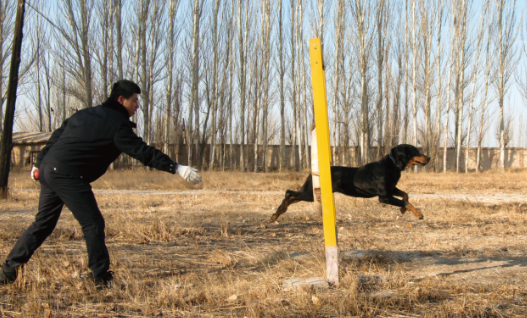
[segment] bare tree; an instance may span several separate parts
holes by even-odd
[[[516,17],[516,0],[494,0],[494,6],[496,17],[496,27],[497,29],[495,43],[498,53],[498,63],[496,87],[498,94],[499,123],[500,131],[499,135],[500,153],[500,169],[505,170],[505,160],[506,134],[504,114],[504,100],[509,87],[509,80],[517,64],[517,60],[515,44],[516,38],[518,34],[519,28]]]
[[[303,29],[304,14],[302,0],[300,0],[300,14],[299,25],[300,51],[299,60],[301,68],[301,74],[302,110],[302,120],[301,131],[303,143],[303,151],[304,155],[303,160],[303,165],[304,169],[309,169],[310,165],[310,155],[308,143],[308,127],[310,126],[308,118],[307,107],[308,103],[307,96],[305,60],[306,54],[304,48],[304,42],[305,44]],[[323,13],[324,11],[324,0],[318,0],[319,16],[320,16],[319,25],[320,38],[323,39],[324,25]],[[308,104],[312,105],[314,104],[310,103]]]
[[[66,21],[59,25],[58,31],[62,37],[67,54],[66,63],[66,69],[70,75],[76,82],[77,86],[70,86],[70,93],[78,99],[82,103],[84,107],[92,107],[93,103],[92,80],[92,72],[91,59],[92,57],[90,41],[92,37],[91,23],[92,13],[94,6],[93,0],[62,0],[62,10],[59,10]]]
[[[457,38],[457,32],[452,32],[454,33],[452,37],[450,58],[447,65],[448,73],[448,79],[446,89],[446,93],[447,105],[445,115],[444,137],[443,152],[443,172],[447,172],[448,145],[449,133],[449,122],[451,106],[451,80],[453,72],[453,68],[455,63],[454,60],[455,56],[454,55],[456,46]],[[453,28],[455,31],[456,27],[457,20],[453,17]]]
[[[188,147],[188,164],[192,165],[193,158],[192,147],[193,140],[197,152],[199,147],[199,93],[198,89],[199,85],[199,69],[200,33],[200,22],[202,15],[203,0],[194,0],[193,11],[192,47],[191,86],[191,93],[189,113],[187,133]],[[193,111],[195,115],[195,132],[193,132],[192,125]],[[201,160],[200,155],[196,152],[196,156],[199,166]],[[194,134],[194,136],[190,135]]]
[[[519,72],[517,72],[517,81],[520,93],[527,105],[527,19],[525,19],[524,26],[521,33],[522,37],[523,47],[521,48],[520,59],[522,56],[524,61],[523,66]]]
[[[417,59],[419,54],[418,50],[417,35],[418,21],[416,21],[416,0],[412,0],[412,30],[411,49],[413,58],[412,69],[412,86],[413,90],[412,99],[412,120],[413,144],[417,147],[418,143],[417,116],[417,107],[418,109],[417,100],[417,75],[418,61]],[[418,172],[418,168],[419,167],[415,166],[413,171]],[[425,29],[421,32],[427,32]]]
[[[279,41],[279,64],[280,92],[280,138],[279,161],[279,171],[284,172],[286,154],[285,141],[285,108],[284,85],[284,81],[285,69],[284,64],[283,41],[283,11],[282,0],[279,0],[278,5],[278,15],[279,25],[278,29]]]
[[[488,1],[486,1],[483,9],[483,13],[480,18],[480,22],[478,30],[478,34],[477,43],[475,50],[475,56],[473,73],[472,86],[472,94],[469,103],[468,128],[467,126],[467,142],[465,150],[465,173],[468,173],[469,167],[468,163],[469,159],[470,146],[472,125],[473,113],[473,106],[477,91],[478,68],[479,64],[479,59],[481,48],[484,32],[484,24],[487,13]]]
[[[98,48],[94,50],[99,66],[99,75],[102,81],[102,88],[100,91],[102,94],[101,99],[106,100],[109,94],[111,84],[113,81],[113,46],[114,48],[113,39],[113,27],[114,7],[113,9],[114,2],[113,1],[103,1],[96,4],[96,13],[98,17],[99,26],[98,27],[97,37],[101,39]]]
[[[404,29],[402,22],[400,22],[395,30],[396,34],[394,34],[395,41],[394,48],[398,72],[395,77],[394,90],[394,97],[393,106],[390,123],[391,122],[390,140],[386,140],[389,144],[390,148],[396,146],[401,137],[400,134],[401,133],[400,129],[402,125],[400,125],[400,117],[399,115],[402,104],[402,99],[401,88],[404,78],[406,69],[405,66],[406,64],[404,56],[407,49],[401,35]]]
[[[385,61],[384,62],[385,50],[385,41],[387,33],[388,22],[387,5],[386,0],[379,0],[377,4],[376,14],[375,19],[376,19],[377,37],[377,65],[378,87],[377,85],[378,93],[378,98],[376,107],[377,111],[377,143],[378,145],[377,158],[381,158],[382,154],[383,142],[382,138],[383,134],[383,121],[384,119],[382,115],[383,97],[383,72]]]
[[[409,112],[408,114],[409,109],[408,105],[409,99],[409,69],[408,65],[409,61],[409,54],[408,47],[410,46],[408,42],[408,36],[409,30],[408,23],[409,19],[408,12],[408,0],[405,0],[405,18],[404,41],[404,46],[405,80],[405,100],[403,118],[403,133],[401,141],[404,143],[408,143],[408,124]]]
[[[42,61],[44,76],[44,81],[43,83],[45,88],[44,101],[46,106],[44,110],[47,118],[47,131],[52,133],[53,129],[53,114],[54,110],[51,106],[51,98],[52,80],[51,59],[49,51],[42,55]]]
[[[442,54],[442,45],[441,41],[442,29],[444,17],[444,8],[445,6],[443,0],[439,0],[436,2],[437,6],[436,25],[437,35],[436,42],[437,56],[436,60],[437,72],[438,79],[437,77],[437,96],[436,111],[434,129],[434,143],[437,145],[434,147],[435,153],[435,171],[439,171],[440,167],[439,166],[440,162],[439,157],[439,150],[441,146],[440,138],[441,136],[441,126],[442,100],[443,96],[442,95],[442,72],[441,70],[442,66],[441,62]],[[449,92],[449,88],[447,88],[447,92]]]
[[[3,123],[4,128],[1,135],[0,148],[0,199],[7,199],[8,191],[8,184],[10,165],[10,157],[12,146],[12,136],[18,85],[19,75],[19,70],[21,58],[21,54],[25,5],[25,0],[17,0],[17,9],[13,39],[10,69],[9,73],[6,104],[5,119]]]
[[[168,153],[169,149],[170,138],[170,126],[172,110],[173,92],[173,73],[174,69],[175,47],[176,36],[175,23],[175,18],[180,4],[180,0],[170,0],[169,13],[169,19],[168,46],[166,52],[168,78],[166,93],[165,129],[164,143],[165,147],[165,153]]]
[[[360,165],[369,161],[370,132],[369,119],[369,77],[368,73],[371,51],[373,46],[374,36],[374,26],[371,25],[372,3],[366,0],[355,0],[351,2],[351,12],[354,25],[354,29],[356,40],[355,49],[360,77],[360,94],[361,116],[360,149]]]
[[[333,144],[336,145],[336,140],[337,124],[338,120],[337,116],[339,108],[340,79],[342,71],[344,59],[343,44],[343,40],[345,28],[345,0],[339,0],[336,8],[337,14],[335,24],[335,58],[334,69],[333,102],[332,113],[333,121],[332,134]],[[333,164],[341,164],[337,162],[335,156],[336,152],[332,151]]]
[[[43,132],[42,100],[41,89],[42,85],[41,84],[41,53],[42,51],[41,44],[43,36],[42,32],[42,26],[40,22],[39,15],[37,15],[37,27],[35,39],[35,45],[37,53],[36,64],[36,70],[37,88],[36,92],[37,94],[36,101],[39,121],[38,128],[40,132]],[[0,107],[1,110],[1,104]]]
[[[218,14],[220,2],[221,1],[217,0],[214,3],[213,16],[212,14],[213,21],[213,25],[212,29],[213,35],[213,63],[212,88],[212,117],[211,122],[212,128],[210,140],[210,159],[209,170],[212,170],[214,168],[215,156],[215,146],[217,129],[216,126],[216,112],[218,96],[217,88],[218,72]]]
[[[6,95],[5,86],[5,74],[7,70],[6,66],[8,66],[7,62],[10,55],[9,48],[10,50],[10,45],[8,44],[8,40],[12,34],[14,26],[13,22],[13,18],[15,15],[15,9],[14,2],[7,0],[1,0],[0,3],[0,132],[3,128],[2,122],[3,123],[4,110],[3,107],[5,100]]]
[[[317,0],[318,25],[315,32],[317,38],[320,38],[322,44],[324,44],[324,12],[325,14],[324,5],[324,0]]]
[[[453,31],[460,34],[457,37],[458,42],[457,43],[458,47],[456,56],[455,57],[456,72],[455,83],[455,97],[454,102],[455,108],[455,120],[456,126],[455,130],[456,142],[456,172],[459,173],[461,169],[460,164],[462,141],[463,109],[464,111],[464,96],[465,82],[464,78],[466,63],[465,59],[466,53],[467,31],[467,24],[468,8],[472,0],[457,0],[453,2],[456,17],[454,17],[460,21],[455,26],[458,28]]]
[[[245,115],[246,93],[246,77],[247,55],[247,51],[248,47],[247,40],[249,28],[249,22],[248,13],[249,3],[239,0],[238,3],[238,38],[240,65],[240,80],[239,78],[240,86],[240,131],[241,135],[240,140],[240,170],[245,173],[245,157],[244,153],[245,133]],[[242,11],[243,3],[245,3],[245,12],[242,16]]]
[[[292,165],[294,168],[294,170],[298,170],[298,163],[296,159],[296,151],[297,129],[297,78],[295,69],[296,61],[297,39],[298,35],[296,31],[298,23],[297,20],[298,8],[296,4],[298,0],[291,0],[290,4],[291,6],[290,12],[291,28],[291,41],[290,45],[291,53],[291,77],[291,100],[293,116],[292,138],[291,143],[292,149]]]
[[[271,25],[271,4],[270,0],[263,0],[262,5],[263,21],[262,19],[263,26],[262,30],[263,46],[262,48],[263,52],[263,63],[262,68],[263,80],[263,104],[262,110],[263,114],[262,119],[263,148],[263,171],[267,173],[267,157],[268,135],[268,118],[269,96],[269,82],[271,69],[270,68]]]
[[[229,170],[234,171],[235,166],[234,149],[233,142],[234,144],[233,133],[233,95],[232,93],[234,84],[233,83],[234,68],[236,61],[236,50],[234,49],[235,33],[235,23],[234,10],[235,6],[233,0],[232,5],[229,26],[227,40],[228,49],[227,50],[227,56],[229,60],[229,65],[230,69],[229,73],[229,77],[228,108],[228,112],[229,116],[228,120],[229,142]],[[241,139],[243,140],[244,133],[245,132],[241,131]],[[232,46],[232,53],[229,53],[231,48]]]
[[[261,120],[260,113],[262,106],[262,97],[261,95],[262,91],[261,87],[263,79],[264,70],[263,66],[259,63],[263,54],[263,45],[264,37],[260,37],[260,41],[257,41],[254,53],[254,67],[252,68],[251,77],[255,79],[251,82],[254,83],[253,102],[253,122],[252,127],[253,131],[252,135],[253,139],[254,163],[253,171],[258,173],[259,147],[259,136],[261,132],[260,127],[260,122]],[[261,22],[261,27],[260,32],[263,32],[264,24],[264,20],[262,17]],[[262,122],[262,128],[263,126],[263,120]]]
[[[423,78],[424,100],[424,126],[423,148],[425,153],[430,154],[431,152],[433,139],[432,132],[432,120],[431,116],[432,104],[432,95],[431,91],[432,81],[432,70],[433,72],[432,63],[432,41],[434,34],[434,15],[438,13],[433,6],[430,7],[422,1],[419,5],[420,21],[420,37],[422,48],[421,58],[423,59]]]
[[[486,51],[486,63],[485,82],[484,95],[483,99],[480,103],[480,117],[478,134],[477,139],[476,169],[476,172],[480,172],[481,161],[482,143],[485,133],[487,129],[487,111],[488,91],[492,80],[491,70],[492,72],[493,66],[492,60],[494,59],[493,52],[490,51],[491,43],[490,39],[491,35],[492,22],[488,24]]]
[[[122,0],[111,0],[115,2],[113,6],[114,12],[113,11],[116,35],[116,40],[117,56],[116,56],[118,72],[118,78],[123,80],[124,76],[123,72],[122,53],[122,48],[123,44],[122,37],[122,24],[121,20],[122,6]]]

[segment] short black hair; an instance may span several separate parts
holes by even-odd
[[[117,101],[120,95],[121,96],[122,96],[126,99],[130,98],[134,93],[141,94],[141,90],[139,86],[135,83],[129,80],[123,80],[125,79],[117,81],[113,85],[112,90],[110,94],[109,99]]]

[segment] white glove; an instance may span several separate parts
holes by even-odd
[[[203,180],[202,179],[201,175],[197,173],[198,170],[191,167],[178,164],[177,170],[176,171],[183,179],[192,184],[196,184],[201,182]]]
[[[37,167],[33,166],[31,172],[31,179],[34,181],[38,181],[38,179],[35,179],[35,171],[39,171],[39,169]]]

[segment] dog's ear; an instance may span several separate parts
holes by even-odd
[[[412,148],[413,147],[407,146],[403,149],[405,150],[405,154],[408,159],[411,159],[414,155],[415,157],[415,154]]]
[[[406,145],[405,150],[406,155],[409,160],[414,157],[419,156],[421,155],[419,151],[416,147],[410,145]]]
[[[392,147],[391,153],[392,157],[396,160],[397,164],[402,171],[408,162],[410,157],[407,156],[407,150],[408,152],[406,145],[399,145],[393,148]]]

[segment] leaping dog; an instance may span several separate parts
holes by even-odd
[[[406,144],[402,144],[391,149],[390,153],[379,160],[357,168],[353,167],[332,166],[331,171],[332,185],[333,191],[354,197],[371,198],[377,196],[379,197],[379,202],[400,207],[401,214],[409,210],[418,218],[422,220],[424,216],[421,211],[409,203],[408,194],[396,187],[401,175],[401,171],[408,167],[416,165],[424,166],[431,160],[428,156],[421,154],[417,148],[411,145]],[[287,190],[283,201],[271,218],[269,222],[274,222],[278,217],[286,212],[289,205],[301,201],[314,202],[312,179],[310,174],[306,180],[300,191]],[[394,196],[402,197],[402,200],[394,198]]]

